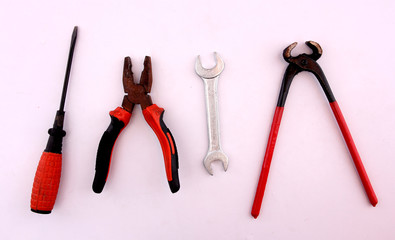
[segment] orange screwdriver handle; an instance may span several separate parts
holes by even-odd
[[[143,110],[143,114],[145,119],[150,126],[153,130],[159,140],[164,158],[165,165],[167,178],[171,192],[174,193],[178,191],[180,187],[178,172],[179,165],[178,160],[178,155],[176,145],[173,137],[170,131],[166,126],[163,120],[164,109],[157,106],[158,105],[153,104]]]
[[[48,140],[47,145],[40,159],[35,176],[31,196],[31,210],[36,213],[47,214],[51,213],[55,202],[58,191],[60,180],[62,164],[62,141],[66,133],[63,129],[63,124],[65,111],[57,111],[53,127],[48,132],[50,136]]]
[[[62,154],[47,152],[44,151],[39,162],[35,176],[33,186],[31,197],[31,209],[33,212],[47,214],[51,213],[57,196],[60,181],[62,164]]]

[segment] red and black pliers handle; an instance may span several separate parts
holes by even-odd
[[[158,138],[161,146],[165,164],[167,178],[171,192],[175,193],[179,190],[180,186],[178,174],[178,170],[179,166],[177,148],[172,134],[163,121],[164,109],[152,103],[150,96],[147,94],[150,92],[152,81],[151,62],[149,57],[145,57],[144,68],[140,81],[140,85],[133,82],[133,75],[131,71],[131,61],[129,57],[126,57],[124,67],[124,79],[123,77],[125,91],[129,94],[125,96],[121,107],[116,108],[115,110],[110,112],[111,122],[109,126],[101,138],[98,149],[96,163],[96,171],[92,188],[94,192],[101,193],[108,177],[112,153],[115,142],[121,132],[129,122],[133,108],[135,104],[140,104],[142,108],[143,114],[146,121],[153,130]]]
[[[305,43],[313,50],[313,54],[302,54],[295,57],[291,57],[291,52],[297,43],[294,43],[285,49],[283,54],[284,58],[289,64],[285,72],[281,87],[276,109],[274,115],[268,140],[265,154],[261,172],[252,209],[251,213],[256,219],[259,214],[268,176],[272,158],[281,121],[285,103],[292,80],[297,74],[303,71],[307,71],[313,73],[318,80],[328,100],[348,148],[367,195],[371,204],[375,206],[378,201],[375,193],[369,179],[361,160],[354,142],[338,104],[334,96],[327,80],[321,68],[316,61],[319,59],[322,54],[322,50],[318,43],[311,41]]]

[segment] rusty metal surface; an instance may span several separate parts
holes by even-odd
[[[278,101],[277,106],[284,106],[288,93],[291,84],[294,77],[299,73],[303,71],[307,71],[313,73],[319,82],[328,99],[329,103],[335,101],[335,99],[331,89],[324,73],[319,65],[316,61],[320,58],[323,52],[321,46],[317,43],[313,41],[307,41],[306,44],[313,52],[309,54],[304,53],[297,56],[292,56],[291,54],[292,50],[296,47],[297,43],[295,42],[290,45],[284,49],[283,54],[284,60],[289,63],[284,75]]]
[[[141,74],[140,82],[135,84],[132,69],[132,63],[130,57],[125,57],[124,64],[123,76],[123,80],[124,92],[128,94],[123,99],[122,107],[127,111],[132,112],[134,104],[140,104],[143,109],[153,104],[151,98],[148,94],[150,93],[152,84],[152,71],[151,58],[148,56],[146,56],[144,62],[144,68]]]

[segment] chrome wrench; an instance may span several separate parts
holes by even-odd
[[[228,158],[222,150],[220,143],[219,115],[218,110],[218,105],[217,88],[219,76],[222,72],[224,68],[224,62],[215,51],[214,54],[216,62],[216,66],[210,69],[203,68],[201,63],[200,56],[197,57],[195,65],[195,70],[197,74],[201,77],[204,83],[205,87],[206,106],[208,126],[209,144],[208,152],[203,162],[203,163],[209,174],[213,175],[213,171],[211,165],[212,162],[217,160],[222,161],[225,172],[228,167]]]

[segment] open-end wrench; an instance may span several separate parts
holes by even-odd
[[[206,106],[207,114],[208,125],[209,145],[208,152],[203,162],[203,163],[209,174],[213,175],[213,171],[211,165],[212,162],[216,160],[222,161],[225,172],[228,167],[228,158],[222,150],[220,144],[219,114],[218,111],[218,100],[217,93],[218,79],[224,68],[224,62],[215,51],[214,55],[216,60],[216,66],[210,69],[203,68],[201,63],[200,56],[197,57],[195,65],[195,70],[197,74],[201,77],[204,83],[205,87]]]

